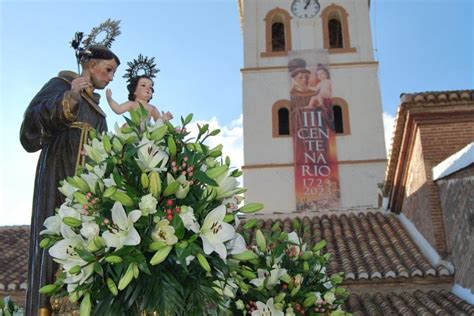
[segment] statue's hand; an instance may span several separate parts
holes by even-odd
[[[92,87],[92,85],[86,78],[82,77],[78,77],[71,82],[71,97],[74,101],[78,102],[79,101],[81,97],[80,95],[81,91],[87,88]]]
[[[110,88],[107,88],[106,91],[106,97],[108,101],[111,101],[112,99],[112,92]]]
[[[162,117],[164,121],[168,121],[172,119],[173,117],[173,116],[169,111],[165,112],[162,111]]]

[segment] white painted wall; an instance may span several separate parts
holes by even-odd
[[[246,199],[247,202],[254,202],[258,201],[264,203],[265,207],[261,214],[276,213],[290,213],[295,211],[294,176],[294,168],[290,166],[288,167],[251,169],[244,170],[245,186],[247,188]],[[352,208],[361,207],[376,208],[378,203],[377,194],[377,185],[384,179],[379,177],[385,172],[386,163],[372,163],[370,164],[349,164],[339,165],[341,199],[340,204],[337,208]]]

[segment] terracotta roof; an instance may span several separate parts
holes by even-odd
[[[397,163],[401,154],[401,146],[404,134],[404,128],[407,118],[408,110],[419,108],[428,109],[432,109],[436,108],[441,109],[446,109],[446,106],[461,105],[469,104],[474,106],[474,90],[455,90],[453,91],[433,91],[414,93],[405,93],[400,95],[400,104],[398,108],[397,113],[390,151],[388,163],[386,171],[384,185],[385,183],[384,193],[388,194],[392,188],[396,170]]]
[[[30,233],[30,226],[4,226],[0,228],[0,247],[1,251],[0,260],[0,291],[15,291],[26,290],[27,284],[28,260],[29,237]]]
[[[392,279],[418,277],[440,277],[453,275],[448,268],[442,265],[435,267],[428,262],[419,249],[409,236],[397,218],[392,214],[383,213],[378,211],[367,212],[317,215],[313,216],[296,217],[303,225],[304,229],[303,240],[308,243],[313,244],[323,239],[327,241],[326,251],[332,254],[328,272],[332,273],[339,272],[344,272],[346,282],[355,281]],[[294,218],[287,217],[283,219],[261,219],[256,226],[269,231],[275,222],[279,222],[282,229],[288,232],[292,231]],[[249,235],[251,243],[255,243],[252,231]]]
[[[419,290],[412,292],[404,291],[400,293],[391,292],[386,294],[379,293],[373,294],[369,294],[365,293],[360,295],[355,294],[351,294],[346,303],[346,309],[355,316],[372,315],[467,315],[474,315],[474,306],[462,300],[450,292],[443,290],[436,290],[424,291]]]

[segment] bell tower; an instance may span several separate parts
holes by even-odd
[[[378,206],[378,193],[377,184],[383,182],[386,160],[381,100],[377,70],[378,62],[374,61],[369,16],[370,1],[351,0],[238,0],[244,45],[244,65],[242,70],[244,147],[244,185],[248,190],[246,194],[249,201],[260,201],[265,204],[264,213],[287,213],[296,211],[295,180],[294,130],[291,119],[289,62],[293,55],[299,52],[325,54],[332,84],[332,105],[328,108],[332,111],[335,148],[337,148],[338,202],[332,209]]]

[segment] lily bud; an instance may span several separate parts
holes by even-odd
[[[173,248],[173,246],[165,246],[165,247],[157,251],[150,261],[151,266],[152,265],[156,265],[164,261],[167,257]]]
[[[201,266],[205,271],[209,272],[211,271],[211,267],[210,267],[209,263],[203,254],[199,253],[198,252],[197,256],[196,256]]]
[[[308,260],[313,257],[313,252],[311,251],[305,251],[302,257],[303,260]]]
[[[174,194],[178,189],[180,185],[180,183],[176,181],[172,183],[167,186],[163,193],[164,196],[168,196]]]
[[[134,205],[132,198],[131,198],[125,193],[120,191],[116,191],[111,197],[112,199],[121,203],[122,205],[131,207],[132,206]]]
[[[316,301],[316,295],[312,295],[307,297],[306,298],[303,303],[303,306],[307,308],[313,305]]]
[[[122,258],[116,255],[110,255],[104,258],[106,259],[104,259],[106,262],[116,264],[116,263],[120,263],[124,260]]]
[[[48,247],[51,240],[49,239],[51,238],[46,238],[42,239],[39,245],[42,249],[43,247],[43,249]]]
[[[129,265],[125,273],[121,278],[119,281],[118,288],[118,290],[122,290],[125,289],[132,280],[134,276],[133,269],[133,263]]]
[[[78,227],[82,225],[82,224],[81,220],[71,217],[64,217],[62,221],[63,221],[63,223],[71,227]]]
[[[252,228],[257,224],[258,220],[254,218],[253,219],[249,219],[243,226],[244,229],[250,229]]]
[[[171,157],[175,157],[177,152],[177,147],[175,142],[172,136],[168,137],[167,143],[169,151]]]
[[[283,301],[286,295],[286,293],[282,292],[281,292],[275,297],[274,301],[275,303],[279,303]]]
[[[257,229],[256,232],[256,242],[258,247],[262,252],[266,250],[266,242],[265,237],[260,229]]]
[[[142,187],[145,189],[147,189],[149,185],[149,179],[146,173],[142,173],[141,176],[140,180],[141,180]]]
[[[102,139],[105,152],[106,151],[109,155],[111,152],[112,146],[110,141],[110,137],[106,134],[104,134]]]
[[[90,294],[89,292],[85,293],[85,294],[80,306],[80,316],[89,316],[91,312],[91,306]]]
[[[224,217],[224,222],[229,223],[233,221],[235,217],[235,215],[233,214],[226,214]]]
[[[112,294],[112,295],[116,296],[118,295],[118,291],[117,287],[115,283],[111,278],[107,278],[106,281],[107,287],[108,285],[109,290]]]
[[[238,210],[241,212],[244,213],[254,213],[259,211],[263,209],[264,207],[264,205],[260,203],[250,203],[246,204]]]
[[[159,141],[163,138],[167,131],[168,127],[165,125],[162,126],[156,129],[152,132],[150,136],[151,140],[155,141]]]
[[[137,264],[136,263],[132,263],[133,267],[133,275],[135,279],[137,279],[139,275],[140,272]]]
[[[121,152],[123,148],[123,144],[121,142],[118,138],[119,137],[114,137],[112,141],[112,146],[114,151],[118,153],[120,153]]]
[[[78,188],[83,192],[88,192],[90,190],[89,186],[85,180],[78,176],[73,176],[74,180]]]
[[[160,250],[160,249],[164,248],[167,244],[163,241],[156,241],[152,242],[149,246],[149,250],[150,249],[154,251]]]
[[[48,294],[53,294],[59,287],[57,285],[53,284],[48,284],[50,285],[46,285],[40,288],[39,291],[41,294],[50,295]]]
[[[109,187],[104,191],[103,196],[104,197],[109,198],[117,191],[117,187],[113,186],[112,186],[110,187]]]
[[[77,191],[73,193],[73,195],[76,201],[81,204],[87,204],[88,202],[88,201],[84,194],[78,191]]]
[[[259,258],[257,254],[250,250],[247,250],[243,252],[238,254],[234,254],[233,257],[234,258],[241,261],[247,261],[257,259]]]
[[[206,175],[212,179],[216,179],[217,178],[223,174],[228,170],[228,166],[226,165],[221,165],[223,166],[218,166],[210,169],[206,171]]]
[[[150,189],[149,190],[155,198],[158,198],[161,192],[161,179],[159,175],[156,171],[154,171],[150,173],[149,178],[149,185]]]
[[[257,278],[257,275],[254,273],[250,271],[244,270],[240,272],[241,275],[246,278],[251,280]]]

